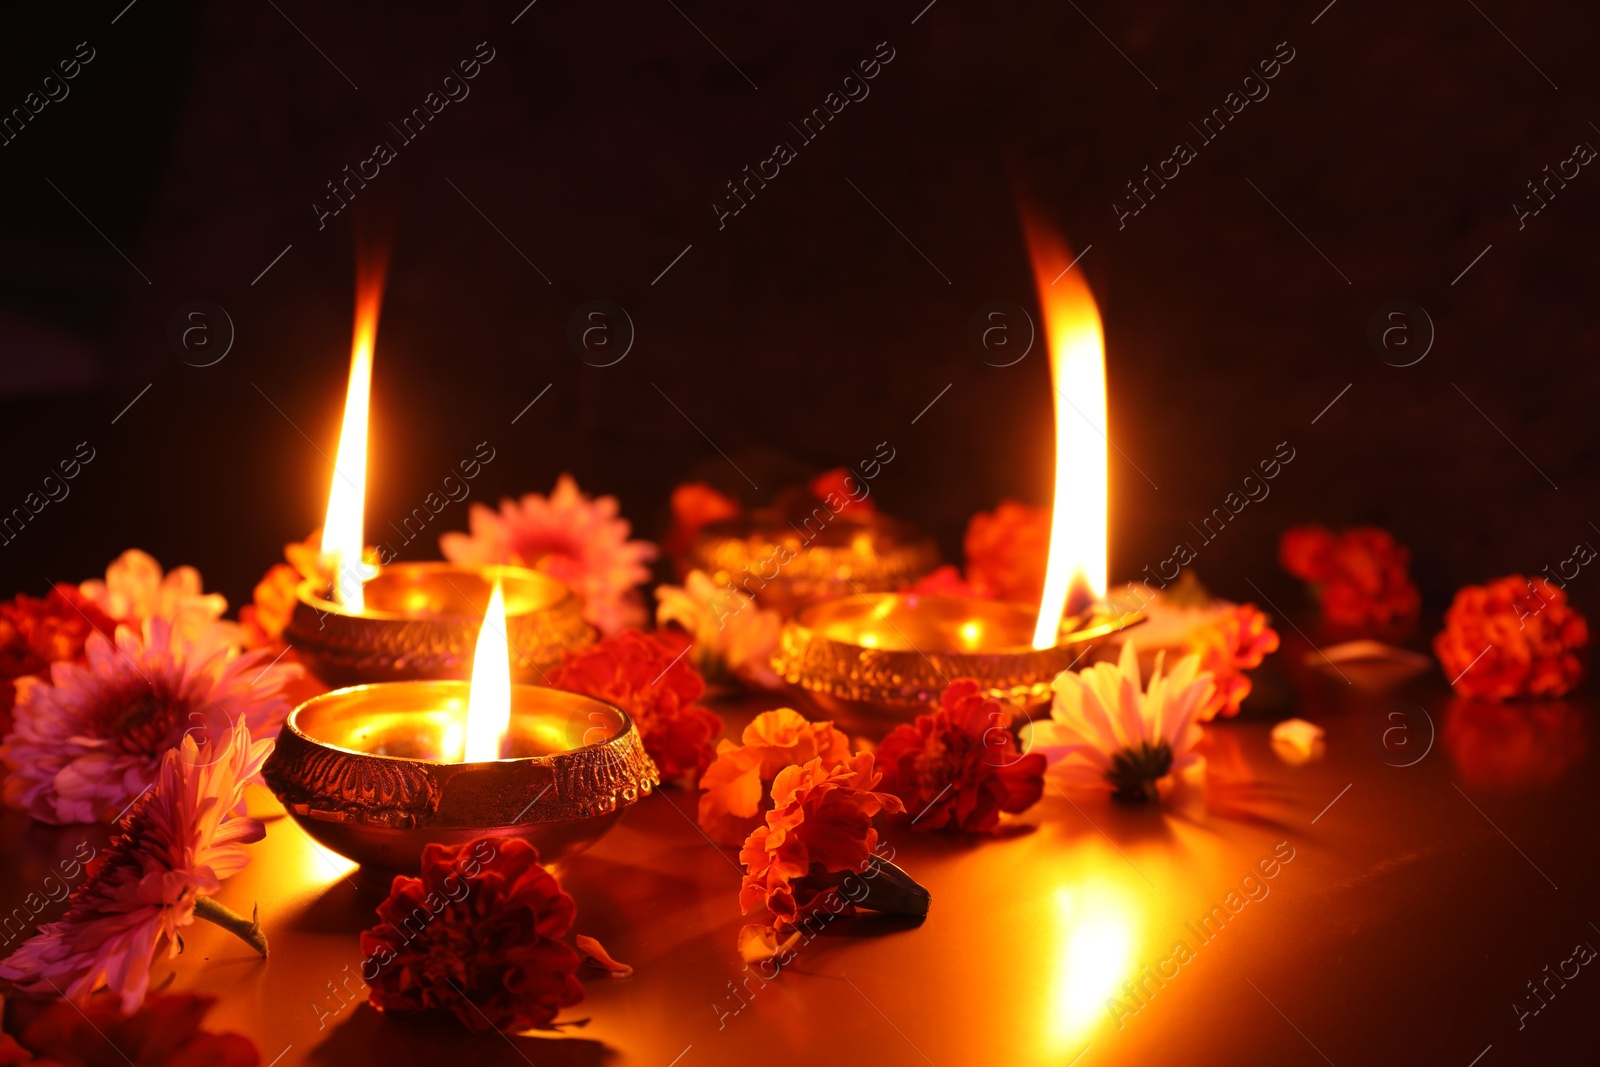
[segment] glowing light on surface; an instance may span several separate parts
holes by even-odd
[[[1093,881],[1058,890],[1055,897],[1059,962],[1048,1003],[1054,1040],[1063,1047],[1084,1039],[1098,1025],[1113,1019],[1106,1002],[1122,994],[1122,983],[1131,976],[1135,963],[1137,923],[1126,893],[1110,883]]]

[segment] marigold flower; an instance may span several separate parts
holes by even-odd
[[[1359,630],[1404,628],[1414,621],[1420,606],[1420,595],[1408,576],[1410,553],[1385,530],[1375,527],[1352,527],[1336,534],[1320,524],[1287,529],[1280,540],[1279,561],[1288,572],[1311,584],[1320,603],[1323,616],[1333,626]]]
[[[820,907],[833,884],[830,875],[863,870],[877,845],[878,835],[871,818],[882,810],[895,814],[905,810],[901,800],[892,794],[874,791],[882,776],[874,771],[872,753],[861,753],[846,764],[830,768],[820,758],[779,771],[772,788],[773,807],[766,815],[764,824],[751,832],[739,854],[746,871],[740,895],[742,914],[761,904],[774,916],[777,934],[785,934]],[[833,893],[838,909],[827,903],[828,911],[839,913],[854,910],[848,899]]]
[[[90,634],[97,632],[108,638],[115,634],[115,622],[75,586],[57,582],[43,599],[20,594],[12,600],[0,604],[0,736],[11,730],[11,709],[16,697],[18,679],[47,674],[53,662],[83,662],[85,642]]]
[[[301,580],[299,572],[289,564],[279,563],[271,566],[253,589],[253,603],[240,609],[240,624],[243,631],[245,648],[263,648],[278,644],[298,602],[297,590]]]
[[[1569,605],[1564,591],[1543,578],[1512,575],[1481,585],[1460,588],[1445,615],[1445,629],[1434,640],[1435,651],[1446,674],[1461,696],[1501,700],[1523,697],[1560,697],[1576,686],[1584,672],[1583,654],[1588,638],[1586,619]]]
[[[847,467],[837,467],[819,474],[808,483],[807,488],[811,495],[822,501],[836,514],[865,514],[874,512],[876,508],[867,495],[868,491],[866,481]],[[856,497],[851,487],[861,491],[860,499]]]
[[[123,1012],[136,1011],[147,992],[152,953],[161,938],[167,939],[169,957],[180,951],[179,929],[195,921],[197,908],[217,892],[223,880],[244,867],[250,858],[242,845],[262,839],[266,831],[258,820],[237,815],[245,790],[273,748],[272,740],[253,741],[243,718],[201,746],[192,735],[164,754],[153,789],[137,797],[106,852],[92,863],[88,878],[73,891],[62,919],[39,927],[39,932],[0,964],[0,976],[36,994],[57,991],[80,1004],[103,983],[120,997]]]
[[[4,997],[4,1027],[0,1034],[0,1064],[33,1067],[72,1067],[124,1062],[165,1067],[258,1067],[261,1055],[249,1037],[238,1033],[216,1033],[200,1029],[205,1016],[216,1002],[214,997],[176,993],[151,996],[136,1013],[123,1014],[111,996],[95,996],[79,1006],[55,999],[49,1001]]]
[[[975,514],[970,521],[965,536],[967,580],[980,597],[1018,603],[1036,603],[1042,594],[1049,547],[1051,516],[1049,510],[1006,499],[992,512]]]
[[[1011,716],[996,700],[986,697],[974,679],[957,679],[942,694],[937,712],[917,716],[914,723],[898,725],[878,746],[876,758],[883,771],[883,791],[897,795],[904,803],[912,828],[920,831],[945,830],[991,832],[998,828],[1001,813],[1021,813],[1038,801],[1044,788],[1045,755],[1038,753],[1021,754],[1010,731]]]
[[[830,722],[811,723],[794,709],[782,708],[760,714],[743,731],[740,744],[726,738],[718,744],[715,761],[700,780],[699,823],[709,837],[722,844],[738,846],[763,820],[764,812],[770,808],[769,786],[781,770],[819,759],[829,769],[844,765],[850,760],[849,739]]]
[[[968,597],[973,597],[979,595],[973,586],[962,577],[959,569],[952,565],[944,564],[916,581],[908,591],[926,595]]]
[[[477,565],[514,564],[537,569],[566,584],[583,599],[585,618],[607,635],[644,621],[643,605],[635,587],[649,578],[648,563],[657,556],[656,546],[643,540],[629,540],[631,525],[619,516],[619,503],[613,495],[592,498],[580,491],[570,474],[562,474],[549,497],[529,492],[518,500],[502,499],[498,512],[475,502],[468,511],[470,533],[447,532],[440,537],[441,552],[452,562]]]
[[[589,646],[564,653],[562,664],[550,674],[549,685],[613,703],[627,711],[640,731],[646,749],[666,780],[704,772],[712,760],[712,741],[722,729],[722,719],[697,703],[706,688],[703,679],[685,659],[688,641],[674,632],[645,633],[637,630],[625,630]]]
[[[1215,685],[1214,691],[1197,716],[1200,721],[1237,715],[1243,700],[1251,691],[1252,683],[1244,671],[1260,665],[1266,655],[1277,650],[1280,642],[1279,634],[1269,625],[1267,616],[1251,603],[1219,609],[1189,631],[1186,651],[1200,656],[1200,668],[1212,674]]]
[[[741,501],[723,494],[703,481],[679,484],[672,492],[670,499],[672,525],[662,547],[668,558],[678,560],[688,552],[702,528],[709,524],[739,516],[742,511]]]
[[[691,637],[694,647],[690,657],[701,674],[711,680],[737,680],[755,688],[778,689],[783,683],[771,666],[771,657],[779,642],[783,620],[777,612],[759,608],[753,598],[729,585],[719,585],[703,572],[694,569],[686,575],[683,586],[661,585],[654,591],[658,600],[657,621],[659,626],[677,625]]]
[[[549,1029],[559,1011],[584,999],[576,974],[581,956],[563,941],[575,919],[575,904],[538,860],[536,847],[518,838],[483,837],[459,846],[428,844],[422,851],[420,877],[396,876],[387,899],[377,906],[378,924],[360,934],[361,952],[376,973],[367,978],[370,1004],[382,1011],[418,1012],[436,1009],[448,1011],[471,1032]]]

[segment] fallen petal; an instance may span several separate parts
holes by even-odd
[[[585,965],[610,972],[612,978],[626,978],[634,973],[634,967],[614,960],[598,940],[584,935],[577,935],[575,939],[577,949],[584,959]]]
[[[1275,750],[1286,762],[1297,765],[1308,762],[1320,754],[1325,736],[1324,729],[1303,719],[1295,718],[1275,724],[1270,735]]]

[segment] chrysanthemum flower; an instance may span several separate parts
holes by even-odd
[[[1542,577],[1512,575],[1481,585],[1460,588],[1445,615],[1445,629],[1434,639],[1434,648],[1447,676],[1462,696],[1501,700],[1523,697],[1559,697],[1572,690],[1584,673],[1583,652],[1589,640],[1586,619],[1568,604],[1565,592]]]
[[[82,1001],[103,983],[119,996],[124,1013],[137,1010],[147,990],[152,952],[164,936],[173,957],[181,950],[180,928],[192,924],[202,901],[215,895],[222,881],[246,865],[249,857],[242,845],[262,839],[265,830],[259,820],[235,815],[247,786],[271,751],[272,740],[253,741],[243,719],[200,746],[192,735],[162,757],[154,789],[138,797],[105,853],[93,864],[88,877],[72,894],[62,919],[47,924],[0,965],[0,976],[32,992],[58,991],[73,1001]]]
[[[739,895],[742,914],[760,905],[772,914],[778,933],[787,933],[813,912],[835,883],[830,875],[863,871],[877,844],[878,835],[871,818],[882,810],[895,814],[905,810],[898,796],[875,790],[882,776],[875,771],[872,753],[861,753],[842,766],[828,767],[821,758],[780,770],[772,786],[773,809],[745,841],[739,857],[747,872]],[[845,900],[843,911],[853,910]]]
[[[706,688],[703,679],[686,660],[687,641],[681,634],[627,630],[588,646],[564,653],[562,663],[549,675],[549,685],[615,704],[629,713],[639,730],[645,748],[658,767],[664,780],[703,773],[712,759],[712,742],[723,727],[721,719],[698,703]]]
[[[1209,614],[1205,620],[1191,629],[1187,639],[1187,651],[1199,655],[1201,669],[1212,674],[1215,685],[1212,695],[1198,713],[1200,722],[1237,715],[1243,700],[1251,692],[1252,684],[1245,671],[1259,666],[1266,655],[1277,650],[1280,640],[1278,633],[1269,625],[1267,616],[1251,603],[1225,607]]]
[[[1279,559],[1286,571],[1312,585],[1324,617],[1332,626],[1355,630],[1399,631],[1410,627],[1420,607],[1420,595],[1409,576],[1409,551],[1386,531],[1376,527],[1354,527],[1335,533],[1322,525],[1308,525],[1285,530],[1280,542]]]
[[[1158,799],[1157,782],[1199,763],[1201,756],[1194,750],[1203,734],[1195,719],[1214,689],[1211,675],[1201,669],[1198,655],[1183,656],[1168,675],[1162,675],[1164,654],[1159,654],[1147,689],[1142,688],[1136,651],[1131,642],[1124,642],[1118,664],[1097,663],[1076,672],[1064,671],[1055,680],[1051,720],[1033,724],[1034,751],[1044,753],[1054,773],[1070,784],[1109,784],[1116,798],[1130,801]]]
[[[80,591],[117,622],[139,628],[148,619],[164,619],[182,640],[192,640],[219,620],[227,608],[227,600],[219,594],[204,594],[200,573],[192,566],[180,566],[167,573],[153,557],[139,549],[129,549],[107,566],[105,581],[92,580],[81,583]]]
[[[898,725],[878,746],[876,757],[883,770],[883,791],[897,795],[903,801],[912,829],[993,832],[998,826],[1001,812],[1020,813],[1038,801],[1044,788],[1045,755],[1020,752],[1010,731],[1011,717],[996,700],[985,697],[975,679],[956,679],[942,694],[937,712],[917,716],[914,723]]]
[[[14,726],[0,747],[0,757],[9,769],[4,786],[5,801],[48,823],[82,823],[111,820],[156,780],[164,755],[186,740],[219,739],[241,720],[255,736],[273,736],[291,708],[280,690],[302,670],[296,664],[269,664],[266,650],[240,654],[226,634],[216,627],[187,642],[177,640],[170,623],[160,618],[147,620],[142,635],[127,626],[118,627],[114,644],[96,632],[85,642],[86,663],[53,663],[49,681],[29,685],[14,710]]]
[[[460,846],[429,844],[422,851],[420,877],[397,876],[377,912],[380,923],[360,934],[361,951],[376,972],[368,979],[370,1004],[383,1011],[419,1012],[445,1009],[470,1031],[516,1031],[549,1027],[561,1009],[581,1001],[584,994],[575,974],[581,962],[579,954],[563,942],[575,919],[575,902],[539,862],[536,847],[518,838],[484,837]]]
[[[439,540],[442,553],[451,562],[475,565],[514,564],[538,569],[572,588],[583,600],[586,619],[607,635],[644,621],[644,609],[635,587],[649,578],[648,563],[656,557],[657,547],[643,540],[629,540],[631,524],[618,516],[619,504],[614,496],[591,498],[580,491],[572,476],[563,473],[549,497],[530,492],[519,500],[503,499],[497,512],[479,503],[469,509],[469,534],[444,533]]]
[[[735,679],[758,689],[777,689],[783,684],[769,662],[781,636],[782,618],[777,612],[758,608],[753,598],[730,586],[719,586],[702,571],[692,570],[686,575],[683,586],[661,585],[656,588],[658,626],[677,625],[689,635],[695,646],[689,655],[698,670],[709,680]]]
[[[740,744],[726,738],[718,744],[716,758],[700,781],[699,822],[709,837],[722,844],[739,845],[762,821],[764,811],[770,808],[769,786],[782,769],[819,759],[828,770],[846,764],[851,758],[848,737],[829,722],[810,722],[794,709],[781,708],[759,714],[743,731]]]

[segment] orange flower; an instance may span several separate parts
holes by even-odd
[[[576,692],[618,705],[629,713],[640,731],[645,747],[666,780],[703,773],[712,761],[712,741],[722,729],[722,720],[697,703],[706,688],[703,679],[684,659],[688,640],[676,631],[645,632],[629,629],[579,650],[564,652],[562,664],[549,676],[550,687]]]
[[[998,701],[985,697],[974,679],[957,679],[941,694],[939,711],[916,717],[914,724],[900,724],[878,745],[877,757],[884,769],[884,790],[898,796],[905,804],[914,830],[996,831],[1001,812],[1019,813],[1036,804],[1043,792],[1046,757],[1041,753],[1022,754],[1010,732],[1011,718]]]
[[[253,603],[240,609],[240,623],[243,630],[246,648],[260,648],[277,644],[292,615],[297,599],[296,591],[301,579],[299,572],[291,565],[279,563],[271,566],[253,590]]]
[[[905,809],[898,796],[873,791],[882,776],[874,771],[872,753],[861,753],[846,764],[829,769],[820,758],[779,771],[772,788],[773,808],[766,815],[765,824],[752,831],[739,854],[746,871],[740,895],[741,913],[763,904],[776,920],[777,933],[786,934],[825,903],[822,899],[837,880],[829,876],[863,870],[879,840],[871,818],[881,811],[899,813]],[[844,912],[854,909],[852,903],[834,893]]]
[[[1503,700],[1519,697],[1559,697],[1570,691],[1582,677],[1584,666],[1581,654],[1588,641],[1586,619],[1568,605],[1564,591],[1541,577],[1511,575],[1480,586],[1467,586],[1458,591],[1445,616],[1445,629],[1434,639],[1434,649],[1447,675],[1461,696]]]
[[[711,523],[735,517],[741,514],[742,506],[738,500],[725,495],[703,482],[681,483],[671,492],[670,505],[673,518],[672,526],[663,544],[663,550],[670,559],[677,559],[689,550],[700,529]]]
[[[865,481],[847,467],[838,467],[826,471],[812,479],[807,486],[808,491],[836,514],[856,513],[863,514],[874,512],[876,507],[867,497],[868,488]],[[856,499],[853,489],[862,489],[860,499]]]
[[[850,760],[848,737],[828,722],[811,723],[794,709],[782,708],[760,714],[742,732],[742,745],[726,738],[719,743],[715,760],[700,781],[699,822],[710,838],[724,845],[739,845],[762,821],[763,812],[772,807],[767,788],[782,769],[820,759],[827,770],[842,766]]]
[[[1469,786],[1514,787],[1550,785],[1583,759],[1589,746],[1584,717],[1572,704],[1561,700],[1514,707],[1495,702],[1456,697],[1447,711],[1440,739],[1454,763],[1462,782]]]
[[[909,592],[928,595],[970,597],[976,596],[977,592],[961,575],[959,570],[953,565],[945,564],[921,578],[910,587]]]
[[[1268,617],[1252,604],[1244,604],[1223,609],[1191,629],[1187,639],[1187,650],[1201,657],[1201,669],[1214,675],[1215,687],[1211,697],[1196,715],[1200,721],[1210,721],[1219,716],[1230,717],[1237,715],[1243,700],[1251,691],[1252,683],[1243,671],[1259,666],[1266,655],[1277,650],[1280,643],[1279,635],[1268,623]]]
[[[974,514],[968,525],[964,545],[967,562],[967,580],[979,596],[1018,603],[1037,603],[1042,592],[1049,547],[1051,516],[1048,510],[1006,499],[992,512]]]
[[[1410,553],[1386,531],[1376,527],[1352,527],[1336,534],[1320,524],[1287,529],[1280,540],[1279,562],[1290,573],[1313,585],[1325,620],[1334,626],[1352,629],[1403,629],[1415,621],[1421,599],[1408,574]]]

